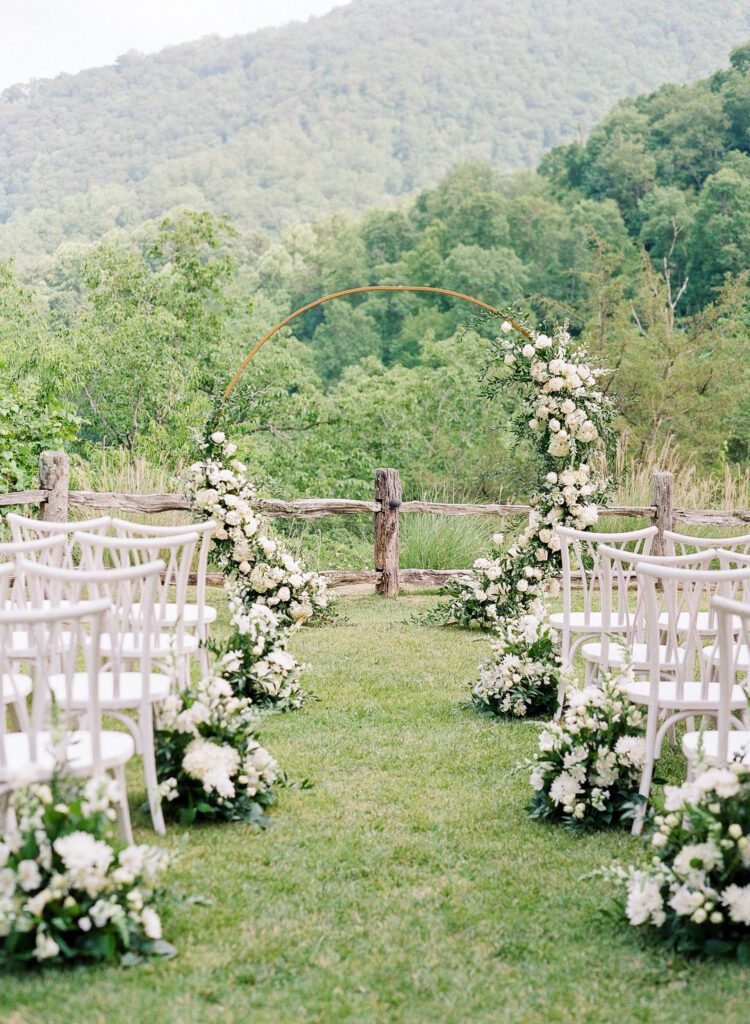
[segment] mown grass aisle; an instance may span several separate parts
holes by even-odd
[[[177,889],[213,899],[211,907],[178,902],[165,916],[165,932],[181,953],[176,960],[127,970],[103,969],[2,978],[0,1020],[14,1024],[185,1022],[449,1024],[504,1022],[678,1022],[746,1020],[750,974],[740,967],[671,961],[661,951],[647,952],[596,913],[605,896],[602,883],[578,883],[579,876],[612,858],[636,855],[640,843],[620,833],[577,838],[558,828],[526,820],[527,779],[510,771],[535,745],[536,725],[498,723],[462,707],[486,642],[466,632],[425,628],[410,621],[429,599],[412,597],[389,603],[375,598],[342,600],[347,624],[304,631],[295,643],[297,653],[310,663],[309,686],[322,698],[304,711],[270,720],[262,736],[293,779],[311,778],[313,789],[284,791],[271,828],[262,835],[236,825],[169,830],[167,845],[185,848],[171,877]],[[138,838],[154,838],[145,828]]]

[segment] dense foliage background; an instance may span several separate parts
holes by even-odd
[[[478,153],[503,164],[532,159],[549,141],[572,134],[579,109],[590,119],[608,90],[630,89],[635,79],[600,76],[590,95],[582,91],[594,56],[571,50],[576,25],[619,26],[606,63],[639,76],[649,61],[635,50],[635,25],[656,17],[645,4],[622,5],[552,4],[544,37],[569,41],[545,51],[544,62],[519,62],[505,36],[492,59],[494,75],[513,67],[517,124],[497,127],[498,109],[469,100],[496,94],[500,78],[484,80],[483,62],[498,39],[480,34],[473,42],[417,19],[421,3],[409,4],[404,46],[424,48],[424,64],[385,43],[384,0],[367,0],[282,35],[301,49],[271,81],[266,64],[282,36],[273,32],[227,41],[213,40],[7,94],[3,103],[7,219],[2,236],[20,260],[0,264],[0,486],[9,490],[32,483],[40,448],[64,446],[78,453],[80,479],[104,490],[133,488],[133,465],[145,489],[159,489],[193,451],[194,435],[243,356],[265,329],[293,309],[332,290],[363,284],[415,283],[455,288],[499,305],[519,303],[533,320],[567,321],[611,371],[605,387],[618,398],[624,461],[637,466],[667,443],[677,464],[725,481],[750,470],[750,375],[747,271],[750,261],[750,44],[734,48],[728,66],[707,79],[622,101],[581,141],[552,148],[535,171],[504,172],[480,160],[457,162],[435,186],[362,214],[326,213],[305,223],[285,215],[313,209],[293,186],[363,205],[327,164],[330,158],[372,201],[390,190],[367,175],[386,171],[393,152],[381,142],[413,102],[429,102],[420,90],[405,90],[387,125],[365,114],[361,88],[341,103],[341,132],[331,132],[336,67],[350,84],[356,81],[356,60],[380,33],[371,83],[379,80],[378,63],[421,76],[429,63],[457,119],[452,128],[436,109],[424,138],[409,126],[413,160],[428,178],[466,148],[454,129],[470,105]],[[369,496],[377,465],[399,467],[407,496],[525,499],[537,475],[528,452],[512,450],[508,425],[513,398],[481,401],[479,377],[491,324],[471,321],[472,307],[432,296],[373,295],[334,302],[302,317],[261,351],[224,418],[267,494]],[[267,168],[263,202],[237,203],[249,180],[232,192],[222,159],[211,155],[215,193],[175,189],[168,175],[143,207],[137,179],[138,146],[129,133],[137,119],[136,87],[159,103],[203,101],[206,113],[247,98],[234,60],[279,98],[297,80],[304,104],[317,104],[330,145],[315,162],[292,134],[286,158]],[[677,75],[685,74],[706,17],[718,28],[699,58],[704,62],[722,32],[736,32],[745,15],[735,3],[723,5],[738,17],[730,28],[713,5],[695,3],[677,25],[660,4],[661,76],[678,55]],[[142,123],[142,149],[151,165],[180,149],[199,178],[201,116],[183,107],[172,123],[166,111]],[[235,126],[247,168],[257,168],[246,132],[258,117],[265,145],[279,136],[259,106]],[[117,175],[127,218],[115,198],[100,217],[96,179]],[[532,56],[539,28],[531,1],[524,6]],[[225,83],[191,87],[200,66]],[[37,175],[31,153],[54,164],[54,175]],[[504,5],[476,2],[477,25],[492,10]],[[410,191],[419,179],[399,179],[391,193]],[[64,150],[47,149],[56,123]],[[559,136],[544,134],[548,116],[558,124]],[[317,46],[328,70],[310,64]],[[168,216],[141,220],[172,202]],[[265,218],[279,229],[249,230]],[[301,88],[302,67],[317,89]],[[158,180],[143,164],[140,182]],[[354,124],[371,135],[362,147]],[[206,208],[238,211],[234,220]],[[551,31],[565,17],[568,34]],[[442,131],[456,143],[443,151]],[[102,159],[90,157],[96,136]]]
[[[0,97],[0,254],[29,260],[77,240],[94,240],[110,229],[130,230],[145,219],[159,217],[181,204],[230,215],[241,229],[275,228],[288,221],[311,221],[323,212],[366,209],[431,186],[457,161],[479,158],[504,171],[534,167],[546,149],[587,133],[615,101],[670,81],[687,82],[715,70],[731,47],[750,34],[750,10],[742,0],[631,0],[617,3],[583,0],[357,0],[314,21],[227,39],[208,38],[146,57],[129,52],[111,66],[12,87]]]

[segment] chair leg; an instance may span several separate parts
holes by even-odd
[[[19,731],[28,734],[30,729],[28,714],[25,700],[21,699],[10,704],[9,709],[11,715]]]
[[[139,713],[139,722],[142,741],[142,752],[145,778],[150,812],[154,829],[158,835],[164,835],[166,831],[161,802],[155,760],[155,747],[153,723],[153,712],[150,707]]]
[[[631,831],[633,835],[640,835],[643,828],[656,755],[656,738],[658,727],[658,713],[656,709],[649,708],[646,732],[646,756],[638,794],[644,799],[636,813]]]
[[[206,678],[210,675],[209,653],[206,644],[207,638],[200,638],[200,645],[198,649],[198,660],[202,679]]]
[[[119,792],[119,812],[120,828],[123,841],[129,844],[133,844],[133,836],[128,799],[124,765],[119,765],[113,772],[115,778],[118,784]]]

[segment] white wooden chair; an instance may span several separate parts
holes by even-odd
[[[173,536],[128,538],[101,536],[83,533],[75,534],[72,541],[79,549],[81,568],[91,571],[111,567],[128,568],[163,559],[165,567],[162,579],[157,589],[154,609],[155,621],[154,644],[151,651],[152,660],[170,671],[176,666],[179,681],[184,684],[189,678],[189,658],[199,652],[199,639],[187,630],[184,619],[189,574],[199,534],[194,531]],[[125,657],[129,642],[124,638],[121,654]],[[133,658],[140,657],[138,644],[133,647]],[[138,613],[137,603],[133,613]],[[107,641],[104,636],[105,651]]]
[[[588,639],[601,638],[603,634],[602,615],[602,578],[599,545],[606,544],[611,547],[625,548],[637,554],[649,554],[653,537],[659,532],[655,526],[636,531],[616,533],[598,533],[557,526],[556,531],[561,540],[563,611],[550,615],[550,622],[561,634],[561,656],[564,664],[571,663],[579,646]],[[607,632],[625,635],[629,627],[629,616],[627,608],[610,608]],[[581,583],[582,611],[573,611],[574,581],[577,577]],[[561,706],[564,694],[564,684],[561,685],[558,695],[558,710]]]
[[[96,677],[92,677],[86,668],[76,671],[70,679],[57,672],[52,673],[49,680],[50,689],[58,701],[65,699],[71,711],[84,714],[90,704],[92,685],[96,687],[98,704],[102,712],[122,722],[133,736],[137,753],[141,754],[150,811],[155,830],[162,835],[165,830],[155,764],[154,718],[155,705],[167,698],[172,691],[172,678],[169,674],[152,670],[152,651],[158,639],[158,625],[155,618],[156,596],[164,562],[157,561],[120,569],[69,569],[22,564],[32,602],[46,595],[48,601],[72,605],[92,600],[107,599],[108,607],[101,633],[102,664]],[[135,719],[127,712],[136,712]]]
[[[9,513],[6,518],[9,525],[13,542],[28,542],[56,536],[65,538],[66,543],[61,564],[72,564],[71,559],[72,538],[76,532],[85,532],[93,534],[106,534],[110,529],[112,520],[108,515],[88,520],[58,522],[31,518],[14,513]]]
[[[15,653],[16,639],[19,632],[6,629],[3,634],[4,652],[4,666],[0,681],[0,715],[5,716],[6,708],[11,711],[19,729],[26,728],[28,724],[26,709],[26,701],[32,691],[33,686],[31,677],[18,671],[18,659]],[[14,607],[11,595],[17,575],[16,565],[11,562],[0,563],[0,609],[7,611]]]
[[[640,788],[644,803],[634,821],[633,832],[639,834],[645,815],[645,802],[649,796],[655,761],[659,757],[664,736],[679,721],[703,715],[716,718],[719,708],[719,684],[711,680],[709,668],[703,655],[703,645],[708,633],[707,618],[715,625],[715,615],[709,601],[716,596],[732,598],[750,583],[750,568],[735,570],[696,570],[663,565],[642,563],[637,566],[638,584],[643,593],[646,613],[646,638],[649,667],[648,678],[623,682],[622,689],[631,701],[642,706],[647,711],[646,756]],[[731,712],[742,712],[747,704],[742,687],[735,687],[731,696]],[[668,671],[664,669],[664,643],[667,649]]]
[[[34,637],[34,684],[28,728],[9,732],[4,715],[0,715],[0,789],[3,812],[10,793],[31,783],[49,781],[56,772],[63,770],[76,776],[96,777],[110,771],[119,783],[120,799],[119,810],[121,830],[127,843],[132,840],[124,767],[135,752],[134,738],[127,732],[108,730],[103,727],[98,686],[89,687],[89,699],[82,717],[80,708],[71,708],[70,698],[79,664],[84,664],[90,679],[98,679],[100,667],[100,634],[110,603],[105,600],[91,600],[80,606],[69,605],[63,608],[20,609],[0,612],[0,678],[15,671],[5,654],[7,633],[22,629]],[[49,688],[49,681],[53,670],[62,682],[55,701]],[[85,728],[78,727],[80,717],[85,721]]]
[[[208,644],[209,626],[216,620],[217,612],[214,607],[206,603],[206,586],[209,552],[213,535],[218,527],[215,522],[209,521],[198,524],[185,526],[160,526],[136,523],[115,518],[112,521],[112,526],[118,536],[125,538],[170,538],[187,533],[198,533],[200,540],[196,573],[196,602],[185,602],[181,617],[185,628],[195,633],[200,645],[198,654],[201,671],[205,675],[209,673]],[[173,625],[177,621],[178,607],[175,602],[167,602],[164,609],[165,615],[165,626]]]
[[[750,702],[750,667],[741,653],[750,650],[750,604],[716,596],[711,602],[718,624],[718,667],[720,690],[716,729],[689,731],[683,736],[682,748],[688,762],[688,773],[690,778],[694,777],[699,764],[721,767],[732,761],[739,761],[750,766],[750,730],[733,728],[736,724],[734,700],[738,682],[746,692],[746,701]]]
[[[664,556],[635,553],[631,551],[599,545],[602,579],[602,634],[599,640],[583,642],[581,653],[586,663],[586,683],[592,682],[598,675],[611,669],[619,669],[630,663],[635,674],[643,674],[649,671],[649,651],[645,642],[646,626],[644,600],[637,584],[637,566],[643,564],[670,566],[686,569],[708,569],[717,552],[709,548],[697,553],[678,556]],[[670,663],[667,645],[661,644],[662,667],[667,668]],[[612,620],[619,624],[625,621],[626,629],[612,629]],[[698,623],[708,627],[708,612]]]
[[[733,537],[697,537],[673,531],[664,531],[663,536],[668,552],[678,554],[687,554],[710,548],[736,551],[745,554],[750,554],[750,533]]]

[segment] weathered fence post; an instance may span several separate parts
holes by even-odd
[[[69,480],[70,473],[68,455],[63,452],[46,451],[41,453],[39,467],[39,488],[47,491],[47,499],[41,504],[40,513],[40,518],[44,520],[57,521],[66,521],[68,516]]]
[[[664,532],[673,530],[674,526],[673,499],[673,474],[669,472],[657,471],[652,474],[652,503],[656,509],[654,523],[657,527],[658,532],[653,541],[652,552],[657,555],[663,555],[668,554],[664,539]]]
[[[399,510],[402,499],[402,492],[399,472],[395,469],[381,468],[376,470],[374,494],[375,501],[380,503],[380,511],[374,513],[374,566],[377,573],[376,592],[383,597],[397,597],[399,590]]]

